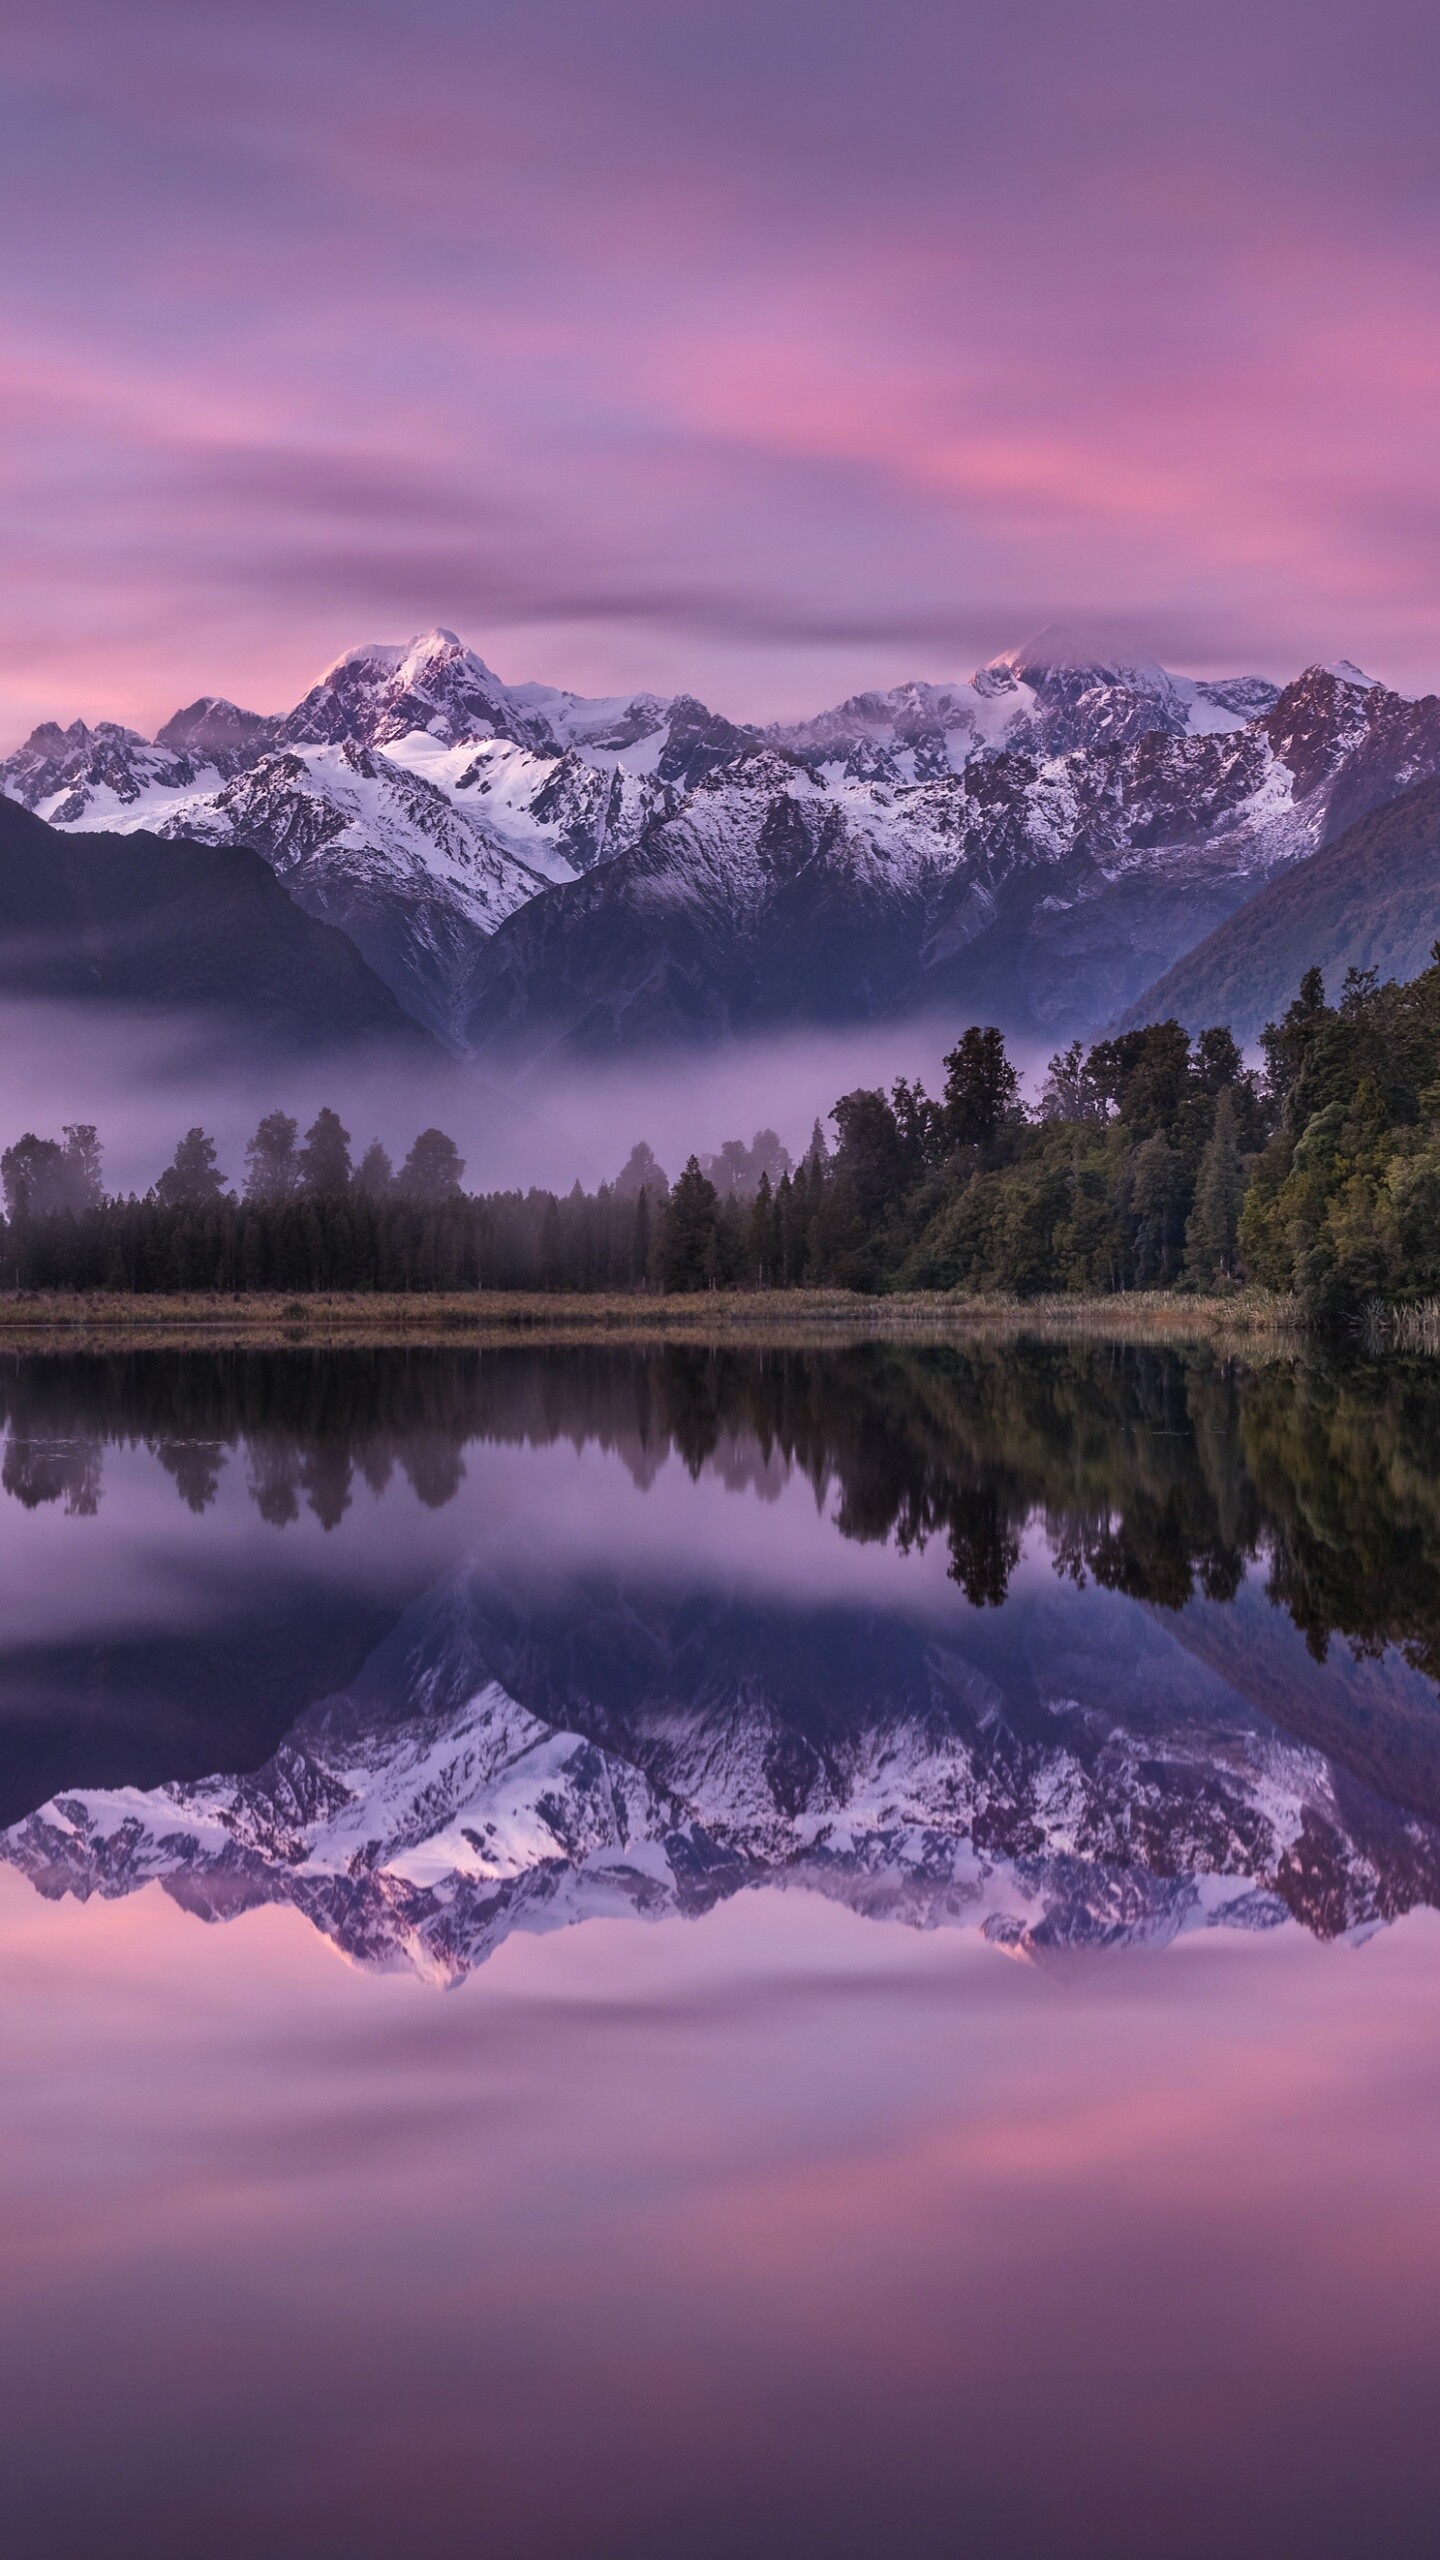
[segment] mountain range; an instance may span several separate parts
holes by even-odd
[[[1324,1936],[1364,1930],[1440,1893],[1440,1830],[1432,1811],[1392,1803],[1275,1716],[1313,1691],[1315,1665],[1260,1591],[1235,1613],[1207,1602],[1177,1620],[1158,1612],[1146,1633],[1104,1625],[1071,1645],[1067,1691],[1035,1696],[972,1643],[955,1651],[913,1626],[552,1576],[533,1592],[465,1563],[404,1612],[349,1685],[306,1711],[265,1764],[245,1775],[65,1791],[0,1832],[0,1854],[48,1896],[123,1896],[152,1883],[209,1922],[267,1904],[289,1905],[356,1964],[456,1983],[517,1930],[546,1930],[594,1917],[698,1916],[735,1891],[776,1885],[820,1892],[871,1918],[978,1929],[1002,1950],[1032,1955],[1165,1942],[1195,1927],[1269,1928],[1294,1917]],[[1429,1686],[1393,1657],[1380,1666],[1345,1658],[1324,1674],[1349,1721],[1412,1712],[1411,1687],[1433,1712]]]
[[[1154,1006],[1148,990],[1258,896],[1291,880],[1296,913],[1325,882],[1306,868],[1369,814],[1440,773],[1440,700],[1402,698],[1346,663],[1310,668],[1283,689],[1258,676],[1188,679],[1055,628],[954,684],[906,683],[767,730],[729,722],[690,696],[589,699],[541,684],[507,685],[451,632],[349,651],[283,716],[267,717],[203,694],[148,739],[112,723],[43,724],[0,767],[0,790],[59,832],[253,850],[309,918],[341,930],[405,1012],[457,1054],[505,1060],[597,1055],[795,1025],[981,1013],[1016,1034],[1060,1038]]]

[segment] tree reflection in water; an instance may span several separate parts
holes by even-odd
[[[968,1913],[1038,1949],[1152,1936],[1222,1908],[1250,1928],[1290,1913],[1324,1936],[1390,1917],[1440,1892],[1440,1596],[1434,1455],[1440,1381],[1422,1367],[1015,1341],[714,1350],[704,1346],[88,1354],[14,1361],[2,1377],[5,1491],[27,1509],[96,1514],[112,1450],[117,1559],[132,1616],[88,1638],[73,1618],[69,1533],[50,1560],[56,1599],[4,1651],[0,1814],[8,1849],[46,1891],[129,1892],[153,1876],[197,1909],[288,1897],[367,1964],[409,1947],[452,1976],[561,1896],[695,1911],[774,1873],[926,1924]],[[607,1527],[616,1477],[518,1466],[504,1451],[605,1452],[646,1496],[676,1466],[761,1505],[808,1486],[822,1515],[821,1546],[886,1547],[897,1561],[806,1581],[792,1500],[755,1584],[742,1567],[753,1519],[699,1505],[666,1545],[674,1494]],[[205,1530],[154,1546],[146,1619],[135,1616],[136,1556],[159,1517],[142,1497],[147,1458]],[[523,1539],[490,1543],[526,1476],[546,1489]],[[361,1498],[401,1479],[422,1510],[377,1517]],[[929,1547],[945,1558],[956,1602],[936,1578],[905,1563]],[[457,1504],[470,1456],[478,1501]]]
[[[694,1474],[718,1465],[736,1482],[756,1467],[801,1471],[827,1496],[841,1536],[911,1549],[945,1538],[955,1579],[973,1606],[1003,1604],[1027,1524],[1042,1523],[1058,1573],[1175,1611],[1198,1595],[1224,1603],[1262,1555],[1271,1589],[1320,1661],[1337,1632],[1363,1654],[1397,1643],[1416,1667],[1440,1680],[1440,1375],[1429,1363],[1283,1357],[1247,1363],[1206,1350],[1069,1345],[1025,1340],[916,1347],[872,1343],[818,1351],[607,1347],[488,1351],[133,1352],[19,1359],[0,1376],[4,1492],[23,1504],[93,1514],[102,1498],[105,1445],[147,1446],[193,1512],[215,1503],[224,1470],[238,1458],[259,1517],[282,1529],[308,1511],[327,1529],[345,1517],[357,1478],[380,1493],[398,1468],[424,1505],[443,1509],[461,1485],[467,1442],[595,1444],[620,1456],[642,1485],[673,1455]]]

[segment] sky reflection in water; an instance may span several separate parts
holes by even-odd
[[[768,2553],[981,2543],[999,2553],[1427,2550],[1436,2489],[1437,1728],[1431,1653],[1435,1391],[1425,1376],[1035,1349],[749,1358],[439,1354],[359,1361],[33,1363],[8,1371],[0,1673],[3,2280],[0,2351],[12,2548],[39,2551]],[[415,1729],[453,1731],[443,1803],[413,1785]],[[306,1868],[340,1826],[353,1868]],[[343,1767],[354,1805],[304,1796]]]

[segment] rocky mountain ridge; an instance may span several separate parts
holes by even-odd
[[[1245,1044],[1256,1041],[1266,1021],[1280,1018],[1307,968],[1319,966],[1332,1000],[1339,997],[1348,967],[1375,971],[1382,980],[1409,981],[1431,966],[1440,928],[1440,777],[1431,776],[1365,812],[1337,833],[1330,833],[1320,850],[1276,875],[1243,907],[1182,956],[1146,994],[1146,1018],[1175,1017],[1192,1030],[1224,1020]],[[1140,1015],[1137,1008],[1120,1027],[1131,1028]]]
[[[1123,745],[1153,733],[1179,736],[1231,731],[1271,709],[1281,689],[1263,677],[1247,676],[1206,681],[1174,675],[1151,660],[1130,660],[1063,626],[1052,626],[1021,647],[1003,653],[978,670],[967,683],[943,685],[912,681],[885,692],[864,693],[809,721],[772,727],[766,735],[849,780],[918,783],[962,771],[978,755],[1008,752],[1044,758],[1082,748]]]
[[[1347,666],[1312,669],[1282,691],[1260,678],[1184,679],[1054,629],[954,685],[907,684],[764,733],[722,719],[688,696],[588,699],[540,685],[508,686],[450,632],[346,653],[290,713],[272,720],[204,695],[147,741],[114,724],[43,724],[0,768],[0,788],[57,827],[245,844],[260,852],[306,912],[342,927],[412,1015],[462,1053],[593,1052],[784,1025],[984,1008],[1013,1031],[1058,1035],[1111,1020],[1266,881],[1440,765],[1440,701],[1406,701]]]
[[[710,775],[600,870],[513,913],[477,956],[466,1039],[475,1051],[528,1055],[600,1052],[812,1022],[835,1023],[911,1013],[992,1019],[1014,1033],[1054,1037],[1099,1027],[1139,1002],[1152,982],[1267,882],[1323,845],[1339,814],[1348,820],[1440,769],[1440,700],[1411,703],[1364,679],[1316,668],[1287,688],[1259,718],[1195,735],[1154,728],[1125,744],[1077,747],[1044,760],[1012,750],[976,756],[960,771],[905,785],[840,778],[768,743]]]

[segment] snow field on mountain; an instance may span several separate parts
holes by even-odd
[[[265,720],[204,695],[165,727],[192,755],[117,727],[45,724],[0,767],[0,784],[59,827],[250,845],[310,913],[347,931],[407,1010],[462,1054],[588,1035],[622,1045],[799,1006],[799,1019],[974,1003],[964,956],[998,926],[1009,936],[1005,1001],[1026,1033],[1085,1006],[1085,971],[1095,973],[1094,1020],[1117,1012],[1248,894],[1323,843],[1333,797],[1353,770],[1367,806],[1440,768],[1440,703],[1408,704],[1347,665],[1313,670],[1282,693],[1260,677],[1195,680],[1052,629],[958,683],[907,683],[766,733],[721,721],[688,697],[583,697],[541,684],[508,685],[448,631],[347,651],[285,717]],[[670,919],[699,927],[673,1024],[665,1013]],[[757,996],[748,955],[783,949],[797,960]],[[802,962],[812,932],[825,956],[809,980]],[[532,939],[524,911],[558,898]],[[584,874],[596,894],[566,905]]]

